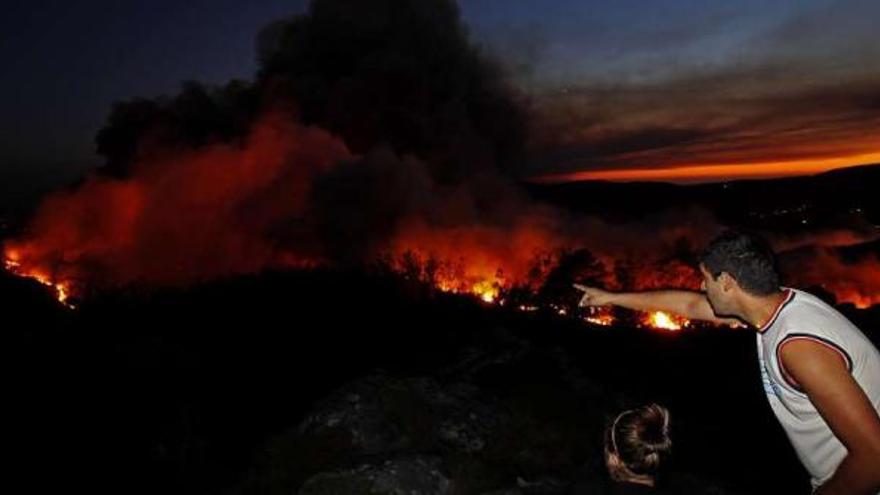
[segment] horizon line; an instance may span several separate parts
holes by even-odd
[[[525,182],[540,184],[554,184],[593,181],[626,182],[650,182],[686,184],[725,182],[743,180],[776,179],[815,175],[836,170],[863,166],[880,165],[880,152],[830,159],[735,164],[689,165],[657,168],[634,168],[591,170],[540,175],[524,178]]]

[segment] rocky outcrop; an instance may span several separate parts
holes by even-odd
[[[583,465],[601,466],[602,429],[609,412],[617,410],[620,398],[606,393],[556,347],[540,348],[517,339],[501,336],[499,345],[487,349],[465,348],[458,360],[429,375],[399,376],[379,370],[343,385],[315,404],[296,427],[274,439],[265,451],[260,464],[240,487],[239,493],[322,495],[351,494],[398,495],[447,494],[524,495],[559,495],[569,493]]]

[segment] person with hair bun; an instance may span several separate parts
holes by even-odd
[[[605,439],[605,461],[610,477],[618,482],[645,486],[655,488],[661,468],[671,453],[672,443],[669,433],[669,413],[667,409],[657,404],[651,404],[646,406],[621,412],[606,430]]]
[[[576,484],[573,491],[574,494],[608,494],[612,495],[649,494],[657,495],[672,493],[662,488],[662,472],[671,454],[672,444],[670,433],[670,414],[666,408],[657,404],[650,404],[645,406],[627,410],[620,413],[610,422],[605,431],[604,460],[609,480],[601,476],[593,476]]]

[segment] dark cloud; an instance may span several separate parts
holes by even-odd
[[[704,129],[679,129],[658,127],[632,130],[623,130],[607,134],[597,133],[598,135],[585,139],[583,143],[566,146],[549,146],[542,154],[542,158],[552,163],[579,163],[588,164],[594,167],[613,166],[617,164],[621,155],[643,151],[656,152],[665,149],[678,149],[712,134]]]
[[[800,74],[785,75],[783,68],[768,66],[706,75],[700,75],[654,84],[576,89],[563,94],[548,95],[540,101],[541,118],[535,122],[534,147],[537,163],[535,170],[562,171],[609,168],[659,168],[701,164],[757,163],[779,161],[836,158],[880,151],[875,138],[880,132],[880,76],[822,84],[812,80],[798,80]]]
[[[756,57],[764,53],[764,59],[780,59],[814,67],[824,67],[827,71],[861,73],[876,70],[876,62],[880,56],[880,49],[878,45],[875,19],[880,15],[880,4],[872,0],[834,0],[809,8],[798,9],[795,14],[784,19],[763,35],[756,36],[751,40],[747,49]]]
[[[880,44],[872,20],[880,14],[880,3],[854,0],[800,6],[796,9],[783,9],[757,23],[754,15],[716,17],[709,29],[692,29],[690,22],[666,23],[633,39],[655,41],[651,44],[621,45],[620,63],[597,59],[590,69],[538,91],[533,100],[538,118],[534,121],[532,173],[538,175],[583,170],[632,169],[837,159],[880,153],[875,137],[880,133]],[[733,31],[738,22],[750,19],[745,29]],[[596,51],[586,47],[585,56]]]

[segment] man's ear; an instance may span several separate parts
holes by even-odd
[[[718,281],[720,282],[721,286],[724,291],[729,291],[738,286],[735,279],[727,272],[722,272],[719,274]]]

